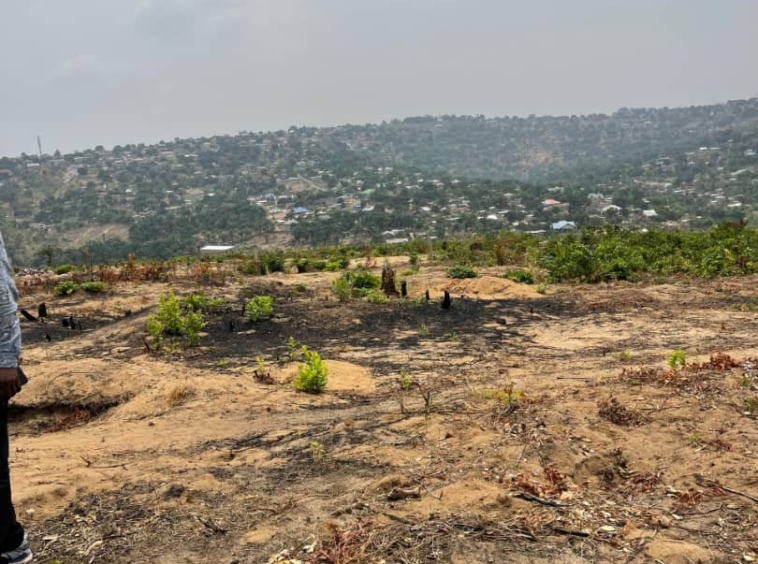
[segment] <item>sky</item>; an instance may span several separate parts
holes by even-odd
[[[294,125],[360,124],[426,114],[563,115],[610,112],[622,107],[690,106],[758,96],[758,75],[756,71],[758,2],[751,0],[94,0],[2,0],[0,7],[0,157],[36,152],[38,134],[46,153],[186,137],[281,129]]]

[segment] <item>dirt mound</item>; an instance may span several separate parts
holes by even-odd
[[[326,391],[345,391],[354,392],[360,394],[369,394],[376,390],[376,382],[368,370],[356,364],[348,362],[332,360],[324,360],[328,373]],[[290,384],[295,377],[298,371],[298,367],[293,364],[285,369],[275,376],[276,380],[283,384]]]
[[[446,290],[455,298],[460,296],[475,297],[482,299],[532,298],[537,298],[541,297],[534,286],[518,283],[510,280],[489,275],[483,275],[476,278],[457,280],[453,280],[437,286],[435,290],[440,293]]]

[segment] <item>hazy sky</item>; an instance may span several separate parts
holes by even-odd
[[[758,0],[97,0],[1,0],[0,5],[0,156],[36,151],[36,136],[41,133],[45,152],[221,133],[285,128],[291,125],[330,125],[373,122],[412,115],[453,113],[460,114],[512,115],[609,112],[621,107],[679,106],[758,96],[758,33]]]

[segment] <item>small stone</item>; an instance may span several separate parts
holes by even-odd
[[[616,531],[616,528],[612,526],[608,525],[605,525],[600,527],[600,530],[606,533],[612,533]]]

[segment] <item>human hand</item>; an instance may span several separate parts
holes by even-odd
[[[0,368],[0,401],[6,401],[8,400],[19,392],[21,388],[18,376],[18,372],[17,368],[14,367],[10,368]]]

